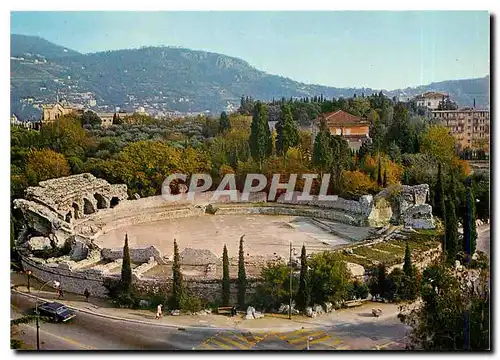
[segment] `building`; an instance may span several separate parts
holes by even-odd
[[[432,118],[434,122],[447,127],[450,129],[450,133],[456,138],[462,149],[468,148],[475,149],[482,149],[489,154],[490,130],[490,117],[489,110],[478,110],[471,108],[463,108],[458,110],[438,110],[432,111]]]
[[[450,97],[449,96],[449,95],[444,93],[436,92],[427,92],[425,93],[417,96],[415,99],[418,107],[425,107],[431,110],[437,110],[440,102]]]
[[[312,141],[313,143],[320,129],[320,122],[324,119],[332,135],[340,135],[347,140],[350,148],[357,151],[361,146],[364,140],[369,139],[369,127],[370,123],[367,119],[356,116],[341,110],[338,111],[324,114],[319,118],[313,121],[312,128]]]
[[[66,103],[62,103],[58,101],[54,104],[50,105],[42,105],[42,115],[41,122],[44,123],[52,122],[56,120],[60,117],[64,115],[83,115],[83,107],[74,105],[70,105]]]

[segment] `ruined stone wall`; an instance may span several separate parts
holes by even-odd
[[[151,257],[159,264],[165,264],[166,262],[161,253],[155,246],[151,246],[147,247],[135,247],[129,249],[131,261],[136,264],[147,263]],[[103,259],[113,261],[118,260],[123,258],[123,248],[113,249],[105,248],[101,250],[101,255]]]

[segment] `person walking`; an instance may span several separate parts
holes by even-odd
[[[162,313],[162,304],[160,304],[157,306],[157,310],[156,319],[159,319],[161,317]]]
[[[89,290],[86,288],[84,292],[84,296],[85,296],[87,302],[88,302],[90,294]]]
[[[64,298],[64,294],[62,289],[61,286],[58,290],[58,299],[62,299]]]

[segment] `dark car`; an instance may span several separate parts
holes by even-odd
[[[50,318],[55,322],[65,322],[75,317],[75,313],[64,305],[60,303],[54,302],[47,302],[38,307],[39,315],[44,316]]]

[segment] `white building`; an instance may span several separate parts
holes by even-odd
[[[425,107],[431,110],[437,110],[440,102],[445,100],[450,97],[449,96],[448,94],[437,92],[426,92],[426,93],[419,95],[415,98],[417,102],[417,106],[421,107]]]

